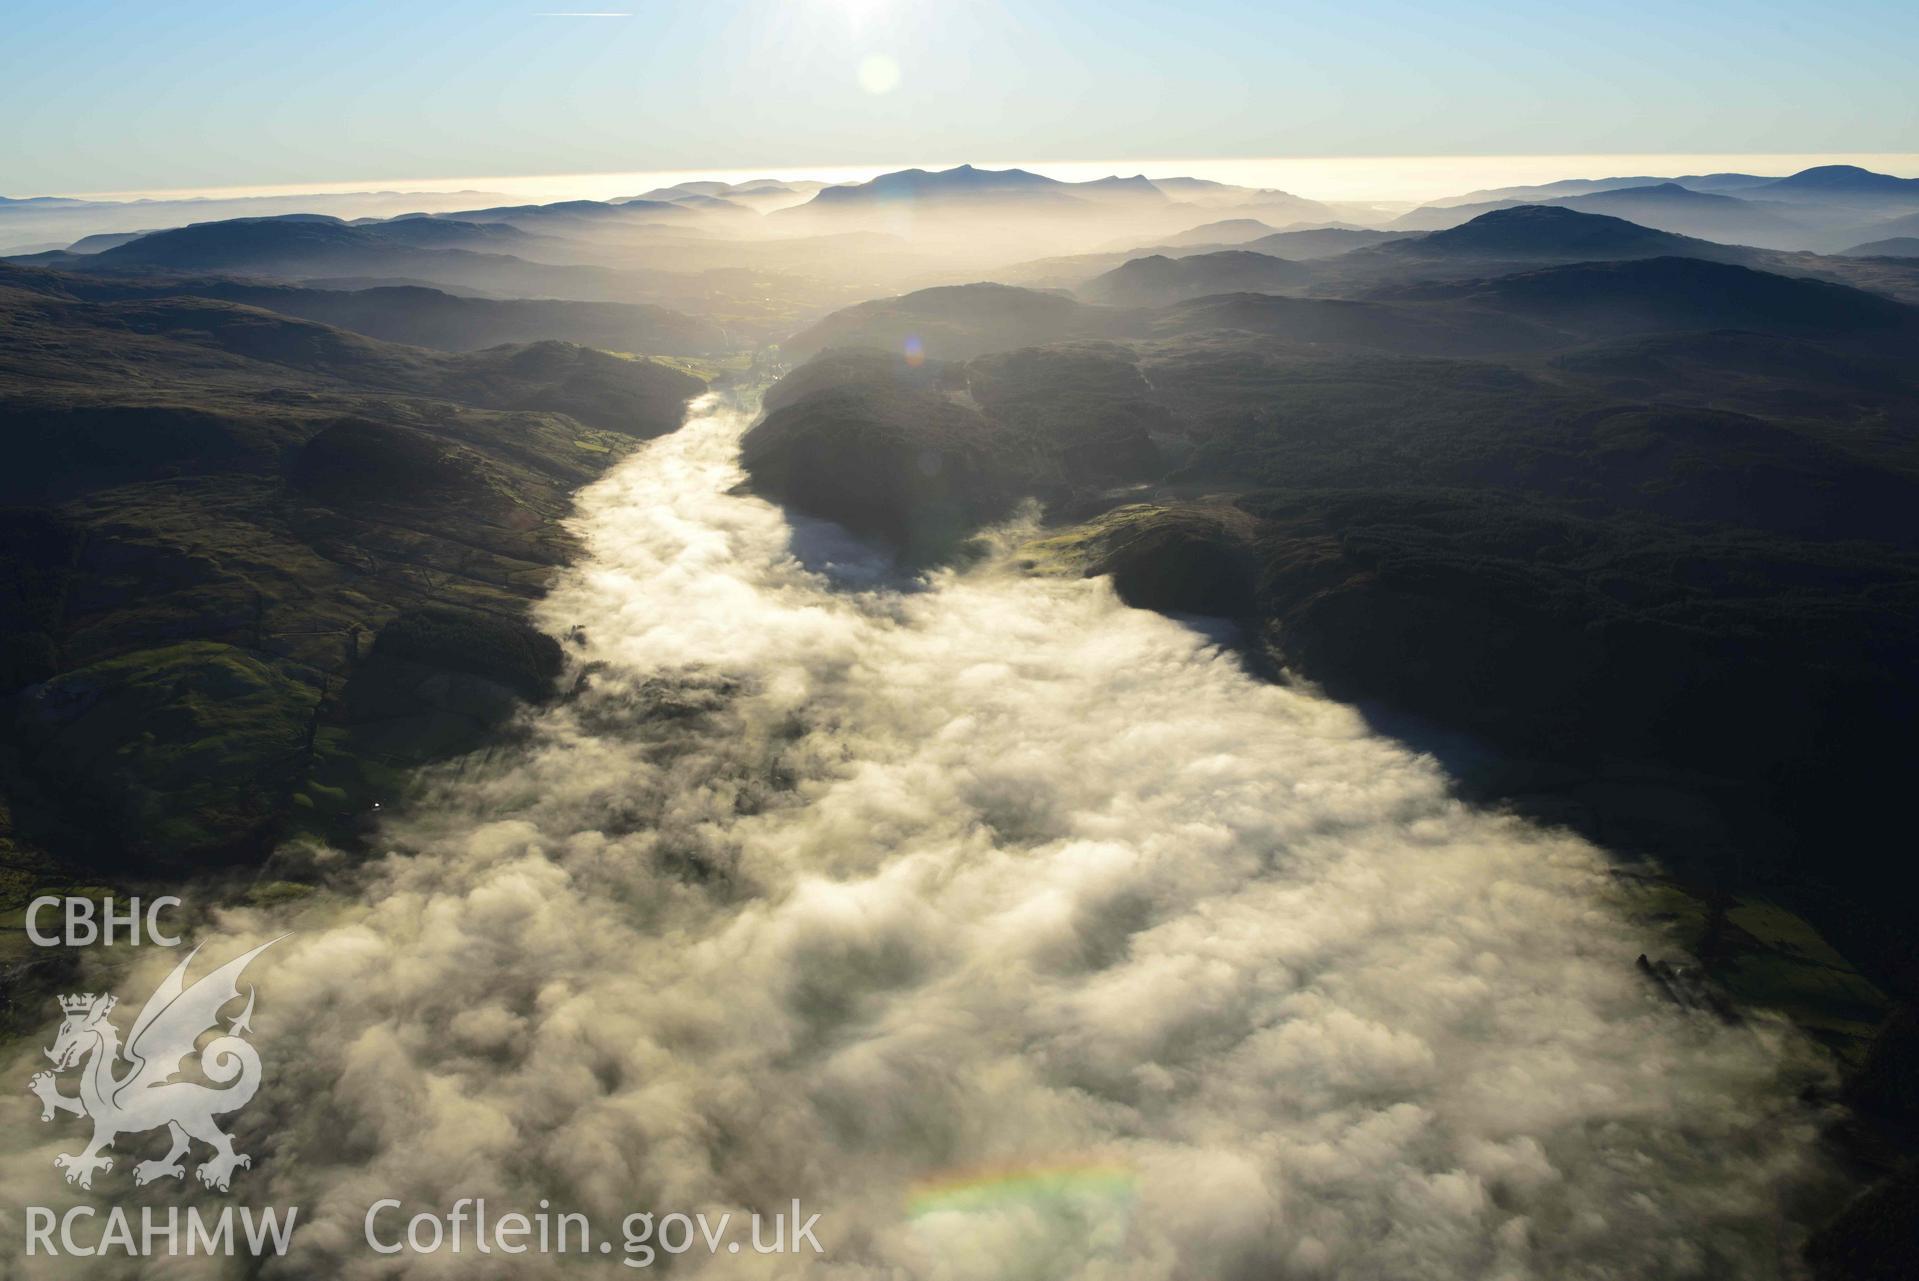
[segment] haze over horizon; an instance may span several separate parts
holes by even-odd
[[[1352,156],[1129,158],[1110,160],[905,160],[894,163],[860,165],[795,163],[750,167],[331,180],[218,186],[0,192],[13,198],[53,196],[107,200],[229,199],[386,191],[432,193],[474,190],[546,202],[570,199],[610,199],[690,180],[742,181],[767,177],[842,182],[865,181],[885,172],[911,168],[938,170],[969,162],[986,169],[1018,168],[1073,182],[1139,171],[1155,177],[1190,176],[1249,186],[1277,188],[1314,199],[1416,203],[1473,190],[1554,181],[1561,179],[1722,172],[1786,174],[1821,165],[1848,164],[1905,177],[1919,177],[1919,153],[1666,153],[1454,156]]]

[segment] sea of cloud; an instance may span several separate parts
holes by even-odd
[[[297,1250],[265,1276],[510,1278],[581,1270],[578,1259],[372,1255],[361,1238],[365,1207],[383,1196],[428,1208],[483,1195],[497,1211],[548,1202],[612,1224],[632,1210],[819,1212],[824,1255],[687,1255],[664,1262],[681,1275],[1045,1279],[1772,1277],[1788,1266],[1796,1200],[1820,1181],[1815,1115],[1794,1089],[1817,1064],[1775,1023],[1729,1027],[1668,1005],[1635,973],[1634,956],[1663,946],[1622,914],[1602,853],[1573,837],[1458,803],[1435,763],[1371,732],[1351,709],[1255,678],[1198,631],[1119,603],[1104,581],[1032,577],[995,558],[904,591],[794,553],[794,530],[777,510],[735,490],[740,413],[716,404],[584,493],[579,520],[589,554],[540,608],[544,627],[583,630],[578,694],[531,717],[522,746],[442,771],[384,834],[394,856],[336,874],[337,889],[294,908],[229,912],[208,945],[218,959],[292,928],[253,968],[267,1085],[232,1128],[255,1162],[234,1184],[245,1203],[302,1206]],[[14,1205],[62,1196],[49,1162],[63,1144],[22,1092],[5,1105],[0,1191]],[[100,1183],[122,1201],[179,1201],[182,1190],[121,1187],[132,1156]],[[915,1210],[915,1188],[971,1179],[972,1199]],[[191,1260],[158,1260],[128,1275],[195,1275]],[[1090,1165],[1120,1174],[1078,1191],[1069,1171]]]

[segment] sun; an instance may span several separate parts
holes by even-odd
[[[870,94],[881,95],[889,92],[898,86],[901,78],[901,70],[897,61],[886,54],[874,54],[862,59],[858,69],[857,78],[861,88]]]
[[[823,0],[826,4],[835,10],[854,28],[860,28],[883,16],[890,5],[890,0]]]

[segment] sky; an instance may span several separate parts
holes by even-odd
[[[1132,162],[1161,157],[1232,160],[1266,158],[1919,153],[1919,102],[1909,70],[1919,50],[1919,6],[1900,0],[1840,0],[1817,7],[1766,0],[1626,0],[1588,6],[1533,0],[1186,0],[1178,5],[1126,0],[360,0],[282,4],[234,0],[1,0],[0,191],[10,195],[601,172],[870,170],[931,161]]]

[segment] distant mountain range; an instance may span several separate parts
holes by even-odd
[[[1849,165],[1815,167],[1784,178],[1723,174],[1667,179],[1652,178],[1576,179],[1530,187],[1498,189],[1435,201],[1400,217],[1388,225],[1403,230],[1439,230],[1482,213],[1519,204],[1547,204],[1624,217],[1656,229],[1729,242],[1779,249],[1838,250],[1848,245],[1900,235],[1904,230],[1884,226],[1879,219],[1919,210],[1919,179],[1902,179]]]
[[[1783,248],[1803,247],[1810,231],[1804,222],[1791,216],[1791,207],[1768,205],[1731,196],[1692,190],[1673,181],[1644,186],[1613,188],[1584,194],[1534,200],[1504,200],[1418,209],[1389,224],[1399,230],[1440,230],[1487,212],[1527,204],[1546,205],[1620,217],[1655,229],[1707,238]]]
[[[1777,178],[1738,173],[1721,173],[1678,177],[1638,176],[1592,179],[1567,179],[1541,184],[1484,189],[1428,202],[1430,207],[1450,207],[1511,201],[1531,203],[1630,188],[1674,184],[1694,191],[1716,193],[1742,190],[1774,182]]]
[[[1301,224],[1379,225],[1384,215],[1369,206],[1330,204],[1274,189],[1249,187],[1189,176],[1118,175],[1072,183],[1022,169],[997,170],[961,165],[944,170],[902,169],[863,182],[831,184],[809,179],[692,180],[617,199],[516,204],[487,192],[368,192],[219,199],[109,201],[60,196],[0,197],[0,252],[24,253],[63,243],[82,253],[112,247],[91,238],[167,229],[191,223],[289,215],[352,217],[354,224],[416,215],[473,223],[506,223],[545,233],[627,225],[622,219],[682,227],[758,225],[749,215],[772,214],[795,229],[826,233],[866,227],[898,232],[897,217],[908,213],[935,225],[944,213],[962,218],[985,202],[1002,211],[1049,221],[1106,213],[1130,222],[1144,245],[1228,247]],[[1919,211],[1919,181],[1846,165],[1825,165],[1784,176],[1735,173],[1613,176],[1484,189],[1436,199],[1387,224],[1396,231],[1440,230],[1490,210],[1520,203],[1549,203],[1628,218],[1661,231],[1771,248],[1832,252],[1913,233],[1879,224]]]
[[[944,171],[909,169],[882,174],[866,182],[823,188],[801,209],[810,215],[825,211],[905,204],[928,205],[976,204],[984,200],[1053,203],[1069,209],[1089,184],[1067,183],[1019,169],[994,171],[963,165]],[[1155,190],[1151,196],[1163,201],[1164,197]]]
[[[644,201],[673,203],[713,211],[738,209],[764,213],[802,203],[828,184],[812,180],[756,179],[742,183],[696,180],[654,189],[613,203],[623,203]]]
[[[1837,164],[1809,168],[1787,176],[1764,176],[1740,173],[1725,173],[1671,177],[1651,176],[1614,177],[1598,179],[1568,179],[1542,184],[1478,190],[1427,202],[1432,207],[1448,207],[1510,200],[1536,202],[1588,195],[1614,190],[1671,184],[1700,193],[1736,193],[1742,197],[1769,200],[1892,200],[1919,205],[1919,181],[1878,173],[1858,166]]]
[[[1919,208],[1919,178],[1901,178],[1847,165],[1831,165],[1811,168],[1751,189],[1749,194],[1758,198],[1802,202],[1829,202],[1874,207],[1905,209]]]
[[[1335,220],[1339,214],[1333,207],[1281,191],[1248,188],[1185,177],[1154,179],[1141,174],[1128,177],[1114,176],[1083,182],[1067,182],[1019,169],[987,170],[967,164],[941,171],[911,169],[885,173],[866,182],[822,188],[806,203],[779,212],[778,218],[817,220],[835,215],[908,210],[924,215],[968,212],[987,204],[1018,213],[1053,215],[1107,209],[1176,213],[1177,205],[1200,205],[1216,209],[1245,209],[1286,222]]]

